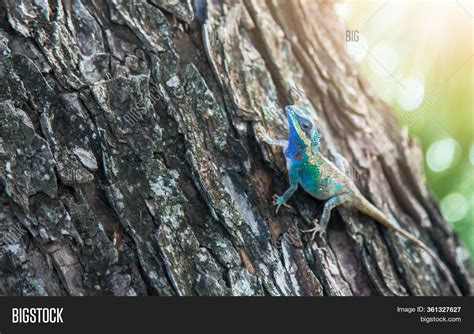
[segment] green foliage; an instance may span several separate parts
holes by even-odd
[[[419,139],[423,149],[425,170],[428,186],[439,204],[444,217],[454,228],[469,251],[474,262],[474,160],[473,71],[471,18],[456,2],[444,3],[365,3],[347,2],[339,5],[339,11],[346,20],[348,30],[357,30],[359,35],[358,41],[346,41],[347,47],[360,64],[361,70],[381,97],[394,109],[399,118],[401,126],[407,127],[410,135]]]

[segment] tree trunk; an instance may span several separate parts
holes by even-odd
[[[323,153],[331,159],[339,151],[352,165],[351,175],[364,195],[381,209],[393,215],[401,226],[418,236],[439,254],[452,271],[464,294],[473,294],[474,274],[468,255],[440,214],[424,183],[420,145],[401,131],[390,108],[377,97],[344,49],[344,30],[331,5],[308,1],[273,1],[167,0],[58,1],[0,0],[0,117],[1,121],[0,220],[2,250],[0,284],[1,294],[10,295],[450,295],[452,291],[431,260],[405,240],[362,214],[338,208],[333,213],[326,238],[310,243],[299,231],[320,216],[322,204],[300,190],[277,215],[272,204],[272,194],[281,194],[288,185],[283,153],[261,142],[258,135],[262,130],[279,139],[287,135],[283,106],[292,103],[312,106],[321,128]]]

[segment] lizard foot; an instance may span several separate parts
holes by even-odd
[[[318,220],[315,220],[313,228],[305,230],[301,229],[300,228],[300,232],[305,233],[311,233],[310,243],[311,242],[312,242],[318,233],[321,238],[325,238],[326,234],[326,229],[324,228],[319,224],[318,225]]]
[[[273,197],[273,204],[277,206],[275,213],[276,212],[277,214],[279,209],[282,205],[290,209],[293,209],[288,205],[286,204],[284,198],[281,196],[275,194]]]

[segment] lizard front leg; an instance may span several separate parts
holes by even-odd
[[[286,140],[276,140],[269,137],[266,133],[262,132],[261,134],[260,132],[260,138],[265,142],[270,145],[274,145],[284,147],[282,148],[286,148],[288,145],[288,141]]]
[[[297,189],[298,187],[298,174],[296,170],[293,169],[295,168],[290,168],[289,172],[289,176],[290,186],[284,193],[284,194],[280,196],[275,194],[273,197],[274,199],[274,203],[277,207],[276,209],[276,213],[277,213],[281,205],[287,206],[286,205],[286,203],[288,199],[292,196]]]

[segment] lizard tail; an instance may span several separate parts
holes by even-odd
[[[365,214],[371,217],[381,224],[399,233],[412,242],[418,247],[424,250],[435,262],[445,277],[448,281],[454,292],[458,296],[463,296],[459,289],[453,278],[451,273],[447,267],[441,260],[436,253],[435,253],[424,243],[417,238],[412,234],[405,230],[393,224],[386,215],[366,199],[362,196],[358,196],[356,203],[356,208]]]

